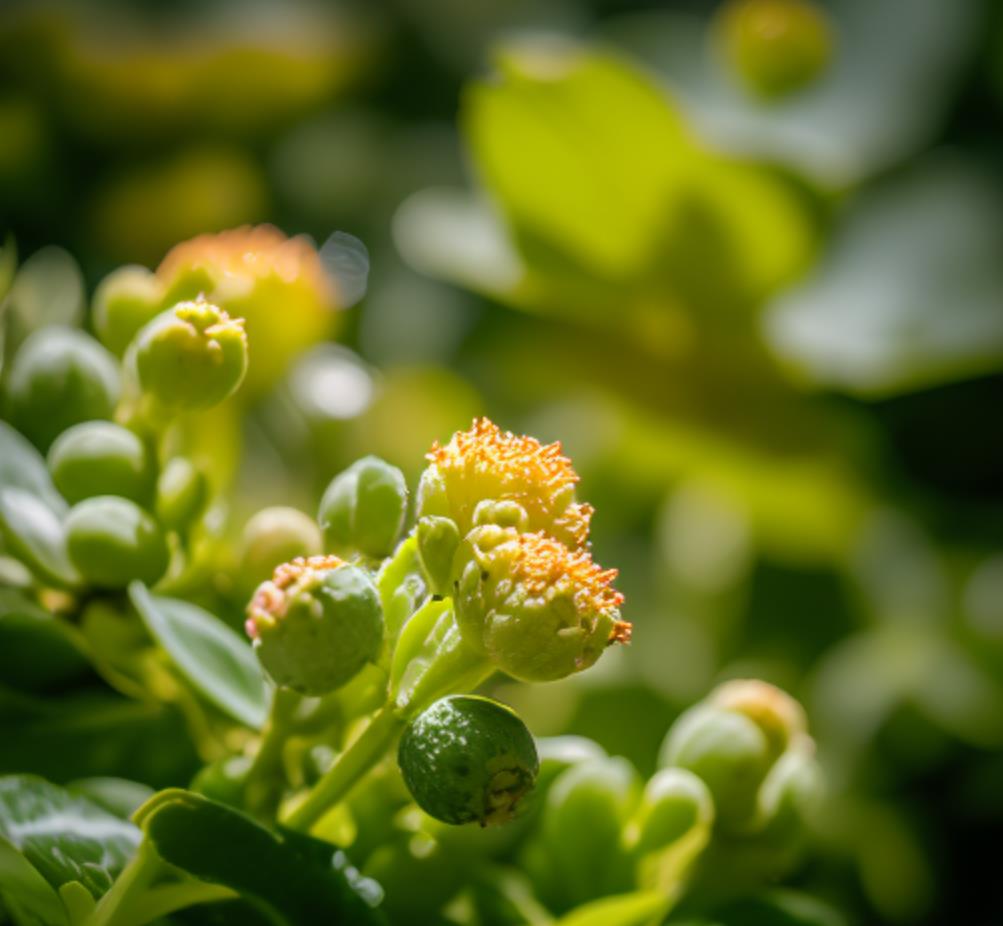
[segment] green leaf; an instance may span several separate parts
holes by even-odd
[[[96,897],[104,894],[135,852],[140,840],[140,833],[135,826],[114,816],[84,797],[72,795],[64,789],[33,775],[11,775],[0,779],[0,834],[19,850],[49,884],[56,888],[70,881],[79,881]]]
[[[237,811],[190,792],[174,789],[159,793],[138,811],[135,818],[162,859],[203,881],[231,888],[269,913],[277,923],[293,926],[312,926],[316,923],[377,924],[385,921],[375,908],[382,894],[375,882],[361,877],[339,849],[318,840],[286,831],[278,836]]]
[[[13,487],[23,489],[33,493],[43,500],[57,513],[62,514],[68,509],[66,503],[53,484],[44,458],[34,446],[14,428],[6,422],[0,421],[0,488]]]
[[[0,490],[0,530],[9,549],[43,581],[62,587],[74,587],[82,580],[67,556],[65,531],[60,516],[36,494],[21,488],[11,487]]]
[[[142,583],[134,582],[129,589],[130,598],[151,634],[165,649],[186,679],[205,697],[231,717],[254,729],[262,728],[269,712],[270,694],[261,669],[251,647],[235,632],[212,615],[195,605],[180,600],[154,596]]]
[[[85,797],[121,819],[130,819],[137,810],[155,794],[154,790],[147,785],[121,778],[99,776],[76,780],[67,785],[67,790]]]
[[[83,276],[77,263],[67,251],[53,245],[37,251],[22,264],[15,277],[4,305],[8,334],[12,336],[10,347],[14,347],[29,333],[47,325],[79,326],[83,318],[85,297]]]
[[[558,920],[555,926],[655,926],[660,923],[672,905],[671,900],[660,892],[637,892],[633,893],[608,897],[579,906]]]
[[[8,685],[22,690],[39,692],[84,678],[92,672],[89,660],[70,627],[15,590],[0,588],[0,676]]]
[[[0,837],[0,913],[6,912],[16,926],[64,926],[67,922],[67,917],[62,903],[56,891],[12,844]]]

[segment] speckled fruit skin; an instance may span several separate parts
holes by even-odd
[[[510,709],[486,698],[471,696],[451,696],[439,700],[415,719],[402,736],[398,752],[398,762],[409,790],[420,807],[431,816],[450,824],[478,822],[482,825],[502,823],[510,819],[534,785],[539,769],[539,762],[534,740],[522,720]]]

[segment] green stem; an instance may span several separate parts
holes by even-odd
[[[307,796],[305,800],[292,811],[284,822],[291,828],[308,832],[333,805],[342,799],[359,779],[374,766],[389,750],[404,727],[406,721],[388,705],[377,712],[362,734],[344,751]]]
[[[284,747],[291,733],[291,721],[302,699],[298,693],[290,689],[280,687],[275,690],[269,716],[259,748],[245,779],[245,798],[249,809],[263,815],[272,815],[277,807],[281,796],[284,777],[282,770],[282,755]]]

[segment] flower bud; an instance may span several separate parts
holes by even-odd
[[[448,595],[452,579],[454,557],[460,543],[460,537],[456,525],[449,518],[438,516],[425,516],[418,521],[416,534],[418,553],[423,570],[434,593],[440,595]]]
[[[74,566],[89,583],[99,587],[123,588],[136,579],[151,585],[165,573],[169,560],[169,551],[161,529],[151,517],[134,503],[124,498],[108,495],[84,499],[71,509],[65,523],[68,555]]]
[[[773,760],[767,737],[754,721],[740,713],[703,703],[687,711],[676,721],[663,744],[659,759],[660,766],[688,769],[704,781],[713,797],[719,823],[726,829],[739,831],[751,823],[755,816],[758,793]]]
[[[682,768],[669,768],[658,771],[647,783],[641,801],[631,826],[633,847],[640,854],[657,852],[671,846],[698,826],[707,829],[712,825],[715,813],[713,799],[705,783],[694,774]]]
[[[399,469],[374,456],[367,456],[357,461],[334,478],[323,495],[318,516],[326,549],[345,555],[357,551],[374,558],[384,557],[392,552],[402,529],[407,507],[407,488],[403,475]]]
[[[131,265],[118,268],[103,279],[94,293],[92,315],[94,328],[101,342],[117,356],[121,356],[140,329],[164,309],[162,287],[157,277],[145,268],[137,265]]]
[[[278,567],[271,580],[260,585],[250,603],[245,626],[260,660],[276,683],[310,695],[321,695],[336,689],[357,674],[367,662],[376,658],[382,642],[383,618],[377,591],[365,572],[331,555],[296,560]]]
[[[20,347],[12,363],[7,384],[8,417],[11,423],[44,452],[61,432],[82,421],[111,418],[119,398],[120,380],[118,366],[111,354],[90,336],[79,330],[55,326],[40,329],[29,336]]]
[[[449,824],[477,822],[483,825],[504,823],[512,818],[520,804],[533,787],[540,767],[534,741],[522,720],[510,709],[486,698],[470,696],[450,696],[439,700],[419,715],[405,730],[399,745],[398,760],[406,785],[417,803],[429,815]]]
[[[583,548],[587,540],[592,508],[574,501],[578,477],[567,458],[561,455],[561,444],[542,445],[533,437],[519,437],[501,430],[486,418],[475,419],[470,430],[456,433],[445,447],[436,442],[427,456],[429,463],[420,480],[416,505],[418,517],[433,515],[452,518],[462,537],[478,524],[494,524],[513,527],[521,531],[543,531],[573,549]]]
[[[617,571],[600,569],[585,550],[573,551],[544,533],[524,534],[494,526],[476,527],[464,541],[459,556],[464,565],[453,591],[456,619],[465,642],[511,676],[530,682],[559,679],[593,664],[609,644],[630,640],[630,624],[620,619],[619,607],[624,597],[610,586]]]
[[[323,547],[320,532],[315,522],[308,515],[292,507],[276,506],[263,509],[249,519],[243,531],[240,567],[240,585],[253,588],[269,577],[278,566],[296,559],[318,555]]]
[[[103,495],[117,495],[139,503],[147,501],[152,489],[154,473],[151,455],[142,440],[132,431],[107,421],[88,421],[74,426],[61,434],[51,446],[48,456],[48,465],[56,486],[68,502],[75,503],[89,497]]]
[[[716,706],[743,714],[757,724],[766,737],[772,754],[776,756],[783,752],[792,742],[807,734],[807,722],[803,707],[789,695],[775,686],[757,679],[734,679],[721,685],[708,697],[708,702]]]
[[[157,481],[155,507],[157,517],[163,525],[175,530],[181,530],[187,526],[199,515],[206,503],[209,489],[206,477],[191,461],[184,457],[174,457],[163,468]]]
[[[826,68],[832,55],[833,38],[831,29],[823,10],[808,0],[733,0],[721,9],[717,25],[721,43],[732,67],[750,91],[766,99],[780,98],[810,85]]]
[[[238,388],[246,372],[248,361],[247,341],[242,319],[232,319],[222,310],[207,301],[182,302],[160,315],[142,329],[133,343],[135,367],[141,389],[165,407],[176,411],[208,408],[222,401]]]

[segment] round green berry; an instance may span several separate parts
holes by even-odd
[[[321,553],[322,543],[320,531],[313,519],[297,509],[283,506],[276,506],[263,509],[250,518],[244,527],[240,565],[240,584],[251,589],[269,577],[277,566],[300,557],[308,557]]]
[[[48,455],[48,465],[56,486],[71,504],[94,496],[115,494],[140,503],[146,501],[151,492],[154,476],[151,455],[141,439],[132,431],[108,421],[89,421],[74,426],[60,435],[53,444]]]
[[[439,700],[417,717],[404,732],[398,749],[398,762],[408,789],[420,807],[431,816],[450,824],[477,822],[483,825],[502,823],[512,818],[519,804],[533,788],[539,769],[539,761],[533,737],[517,714],[508,708],[489,699],[472,696],[451,696]]]
[[[399,469],[374,456],[368,456],[359,460],[334,478],[325,492],[319,508],[318,521],[322,529],[326,548],[336,553],[345,554],[357,551],[372,557],[383,557],[392,552],[403,526],[407,505],[407,489],[403,475]]]
[[[102,343],[116,355],[121,356],[138,331],[162,310],[162,285],[156,275],[143,266],[129,265],[116,269],[102,280],[94,293],[92,317],[95,330]]]
[[[153,518],[133,502],[117,496],[97,496],[80,502],[71,509],[66,520],[67,552],[72,563],[90,584],[108,588],[123,588],[136,578],[150,585],[163,575],[168,566],[169,552],[163,533]]]
[[[183,457],[174,457],[164,466],[157,481],[155,504],[156,513],[160,522],[167,527],[177,530],[183,529],[199,514],[205,505],[208,494],[208,485],[206,477],[191,461]]]
[[[159,315],[138,333],[133,343],[135,369],[142,390],[166,408],[174,410],[203,409],[219,403],[238,388],[246,372],[248,361],[247,339],[242,320],[230,318],[222,309],[204,301],[183,302]]]
[[[378,593],[367,573],[334,557],[311,557],[280,566],[271,580],[261,584],[252,598],[245,626],[261,663],[277,684],[310,695],[323,695],[346,683],[379,654],[383,636],[383,616]]]
[[[89,335],[75,329],[54,326],[41,329],[30,335],[21,346],[11,366],[7,387],[8,414],[10,422],[44,452],[56,437],[71,426],[86,420],[111,418],[119,397],[120,381],[118,366],[113,356]]]

